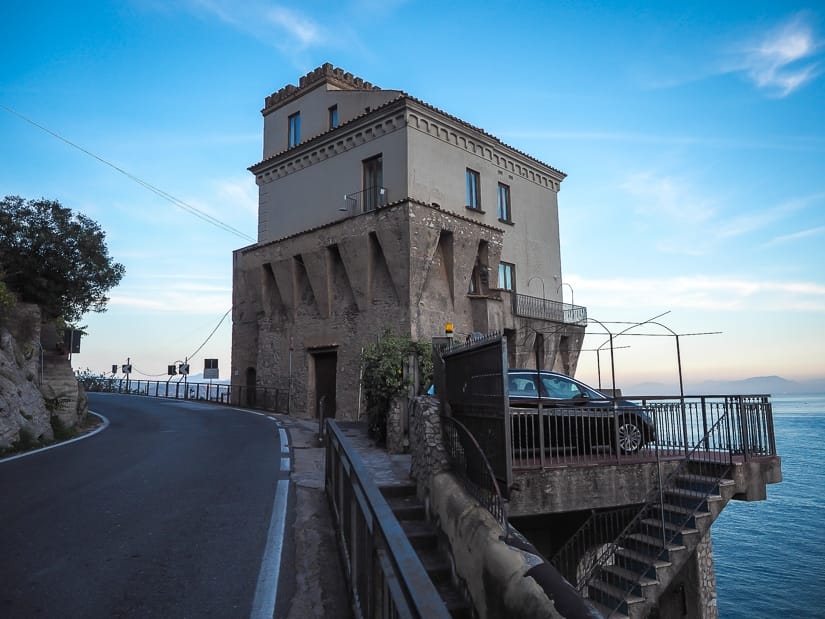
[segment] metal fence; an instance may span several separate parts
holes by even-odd
[[[345,209],[351,214],[356,214],[371,211],[386,206],[388,193],[386,188],[377,186],[373,186],[358,192],[350,193],[345,195]]]
[[[470,431],[455,418],[443,417],[441,419],[444,442],[451,469],[463,484],[464,488],[478,501],[480,505],[488,510],[504,529],[505,538],[509,538],[509,524],[506,503],[492,469],[483,451]]]
[[[506,497],[512,482],[512,463],[510,437],[511,426],[509,418],[507,375],[507,354],[506,341],[499,333],[488,337],[475,340],[465,345],[448,349],[442,353],[444,364],[444,401],[446,415],[457,419],[472,435],[491,465],[493,473]]]
[[[559,323],[582,325],[587,324],[587,312],[586,307],[573,305],[547,299],[534,297],[528,295],[512,293],[512,313],[517,316],[547,320]]]
[[[690,396],[682,400],[664,397],[622,399],[623,406],[544,407],[539,400],[535,408],[512,407],[510,411],[513,469],[518,470],[585,464],[635,462],[647,458],[682,457],[696,448],[702,448],[748,459],[755,457],[777,455],[770,398],[765,395],[742,396]],[[637,450],[629,442],[634,431],[632,425],[637,427],[641,441]],[[716,443],[712,446],[707,433],[711,427],[717,427]],[[638,406],[626,406],[623,402],[632,402]]]
[[[406,535],[355,449],[333,420],[327,420],[327,434],[325,468],[325,487],[335,520],[340,545],[343,551],[345,571],[353,597],[353,604],[357,617],[370,619],[421,618],[448,619],[450,614]]]
[[[116,393],[163,398],[211,402],[219,404],[238,406],[288,414],[290,410],[290,393],[288,387],[253,387],[215,383],[201,383],[178,381],[133,380],[122,378],[84,378],[79,379],[87,392],[101,392]]]

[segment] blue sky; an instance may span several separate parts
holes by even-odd
[[[819,2],[660,2],[444,3],[362,0],[333,3],[127,0],[120,2],[4,3],[0,11],[0,103],[158,188],[254,237],[258,188],[246,168],[260,159],[263,97],[327,61],[385,88],[401,89],[489,131],[507,143],[569,174],[559,195],[565,301],[583,305],[601,322],[638,322],[669,311],[660,321],[676,333],[723,333],[681,338],[683,367],[687,381],[775,374],[796,380],[825,376],[825,8]],[[96,219],[107,232],[110,251],[128,270],[106,313],[84,317],[89,333],[73,365],[101,371],[130,357],[136,370],[152,375],[197,350],[231,305],[231,252],[249,241],[210,225],[0,107],[0,194],[53,198]],[[617,384],[675,379],[675,347],[672,338],[621,336],[616,343]],[[231,327],[228,317],[191,363],[199,372],[204,357],[219,357],[222,377],[229,377]],[[606,336],[591,326],[577,376],[596,383],[596,352]],[[634,329],[638,333],[665,333],[653,326]],[[540,296],[538,281],[526,292]]]

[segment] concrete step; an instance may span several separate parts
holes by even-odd
[[[658,559],[668,559],[669,553],[684,550],[686,546],[673,543],[667,543],[663,548],[663,540],[643,533],[632,533],[623,537],[620,541],[620,545],[624,547]]]
[[[721,500],[721,496],[702,491],[692,490],[684,488],[677,488],[671,487],[664,490],[665,503],[698,510],[703,510],[707,511],[708,502],[714,499]]]
[[[640,532],[655,538],[661,538],[663,526],[664,528],[666,537],[676,544],[683,544],[686,537],[692,536],[698,534],[698,529],[691,527],[682,527],[675,523],[671,522],[666,519],[664,521],[660,518],[645,518],[640,521]]]
[[[467,601],[458,589],[451,584],[437,584],[436,587],[450,614],[455,619],[472,619],[473,614],[471,605]]]
[[[412,545],[419,553],[421,549],[435,549],[437,546],[437,536],[436,531],[433,525],[425,521],[411,520],[407,521],[400,521],[401,526]]]
[[[655,578],[648,577],[615,564],[601,567],[600,579],[616,587],[642,597],[644,597],[643,588],[658,585],[659,581]]]
[[[673,564],[669,561],[664,559],[653,557],[644,553],[636,551],[632,549],[619,547],[615,552],[614,559],[615,565],[649,578],[657,578],[657,569],[669,567]]]
[[[417,551],[418,556],[427,572],[434,584],[451,583],[452,573],[450,563],[443,552],[436,548],[422,548]]]
[[[711,515],[706,509],[695,511],[694,509],[675,504],[666,503],[662,508],[663,513],[666,521],[684,528],[689,528],[700,529],[700,527],[706,526]]]
[[[599,579],[595,579],[588,584],[588,598],[597,602],[610,609],[615,609],[624,614],[631,615],[631,606],[642,603],[646,600],[638,595],[631,593],[627,593],[623,590]]]
[[[601,604],[594,600],[586,600],[588,604],[594,608],[599,614],[599,615],[605,619],[629,619],[629,617],[623,613],[617,610],[615,611]]]
[[[399,521],[408,520],[424,520],[426,515],[424,505],[414,494],[405,496],[394,496],[386,497],[388,504]]]

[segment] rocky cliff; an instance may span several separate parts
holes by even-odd
[[[54,328],[42,325],[39,307],[18,303],[0,322],[0,451],[14,447],[48,443],[54,440],[56,431],[60,434],[75,427],[86,415],[86,396],[77,382],[67,357],[58,350],[56,345],[45,345],[40,337]]]

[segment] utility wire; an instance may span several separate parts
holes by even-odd
[[[205,346],[221,325],[232,310],[231,307],[222,317],[219,322],[212,331],[203,343],[192,353],[188,355],[187,359],[191,359]]]
[[[157,374],[149,374],[142,371],[137,368],[133,365],[133,369],[135,372],[140,374],[144,376],[152,377],[156,377],[167,376],[167,373]]]
[[[0,103],[1,108],[74,148],[115,170],[146,189],[196,217],[221,229],[251,242],[255,242],[254,238],[224,222],[160,189],[90,151],[71,141],[55,132],[12,109]]]

